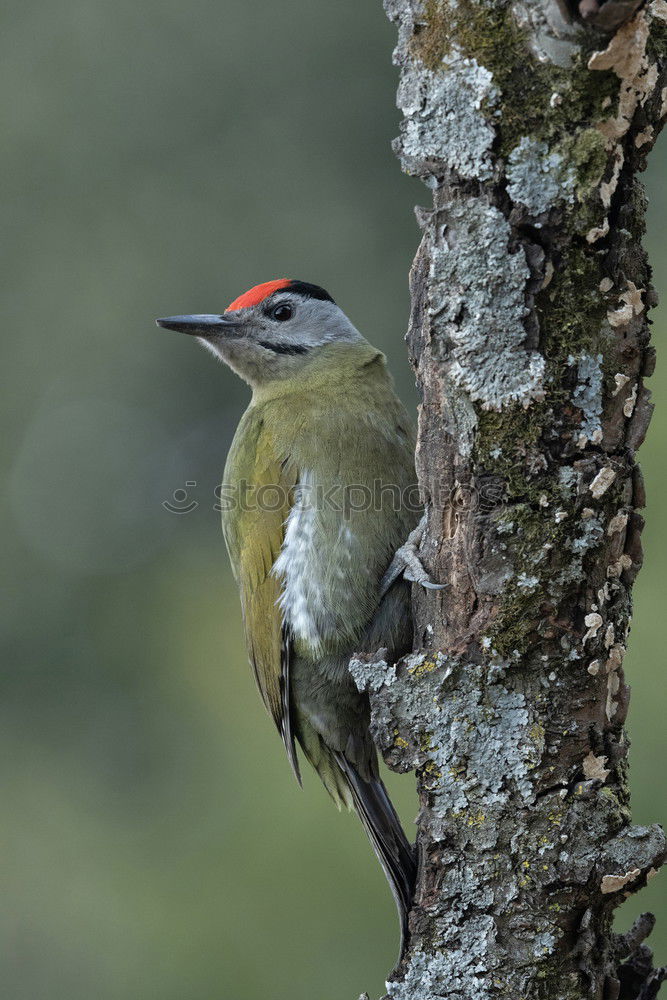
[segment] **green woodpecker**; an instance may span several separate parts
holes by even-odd
[[[336,804],[356,809],[389,881],[399,912],[404,943],[415,878],[415,857],[379,775],[376,751],[370,734],[368,697],[358,691],[347,668],[351,655],[385,648],[390,663],[412,649],[408,578],[430,585],[414,551],[420,512],[412,490],[415,481],[413,433],[405,409],[396,396],[383,354],[366,341],[323,288],[298,280],[280,279],[256,286],[232,302],[223,314],[178,316],[157,320],[159,326],[193,335],[252,387],[252,400],[237,429],[224,472],[223,531],[241,599],[247,649],[261,696],[281,735],[295,775],[300,780],[296,743],[318,774]]]

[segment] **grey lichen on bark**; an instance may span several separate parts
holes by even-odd
[[[407,954],[386,987],[392,1000],[509,998],[513,1000],[647,1000],[658,993],[662,972],[653,970],[644,938],[653,926],[648,915],[624,938],[612,932],[612,910],[656,872],[666,856],[662,829],[631,825],[624,725],[629,700],[622,667],[630,623],[632,583],[641,563],[643,484],[635,459],[652,411],[644,381],[653,368],[646,313],[656,302],[642,240],[645,206],[638,175],[667,113],[667,2],[654,0],[627,17],[637,5],[583,3],[577,10],[550,0],[386,0],[386,11],[398,27],[399,105],[404,117],[396,149],[405,170],[427,182],[434,206],[417,212],[423,235],[411,274],[412,312],[408,342],[421,393],[417,467],[429,514],[421,558],[445,591],[415,589],[416,651],[393,667],[356,661],[354,677],[371,695],[373,733],[390,767],[417,771],[420,806],[418,837],[420,871]]]

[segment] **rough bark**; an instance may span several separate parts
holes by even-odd
[[[433,577],[449,586],[440,592],[415,588],[416,651],[387,673],[381,660],[353,664],[357,682],[371,693],[374,734],[390,767],[416,771],[421,806],[418,827],[420,874],[407,955],[386,988],[392,1000],[509,998],[513,1000],[644,1000],[656,996],[662,976],[643,941],[653,925],[648,914],[624,938],[612,933],[612,910],[629,894],[640,889],[664,861],[666,844],[661,828],[631,825],[627,779],[627,740],[623,727],[629,700],[622,667],[630,621],[632,583],[640,567],[643,489],[635,454],[644,437],[652,408],[644,381],[654,366],[646,313],[656,301],[642,239],[645,205],[638,176],[667,111],[667,2],[658,0],[642,6],[583,0],[577,11],[548,0],[385,0],[389,17],[398,25],[399,106],[405,116],[396,149],[406,171],[425,180],[433,195],[433,209],[417,211],[423,235],[411,276],[413,307],[408,342],[422,396],[417,463],[429,517],[421,555]]]

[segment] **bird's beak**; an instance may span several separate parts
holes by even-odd
[[[156,324],[164,328],[197,336],[223,336],[228,335],[239,336],[238,330],[243,325],[241,321],[225,315],[211,314],[194,314],[190,315],[182,315],[156,319]]]

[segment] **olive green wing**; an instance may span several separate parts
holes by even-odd
[[[223,530],[235,577],[239,586],[247,650],[261,696],[282,737],[295,777],[301,782],[292,729],[289,677],[291,644],[283,625],[279,601],[281,590],[280,581],[271,572],[284,540],[285,523],[291,509],[297,476],[289,460],[277,455],[271,436],[267,431],[261,417],[247,413],[240,425],[232,447],[225,472],[225,487],[234,486],[232,509],[223,510]]]

